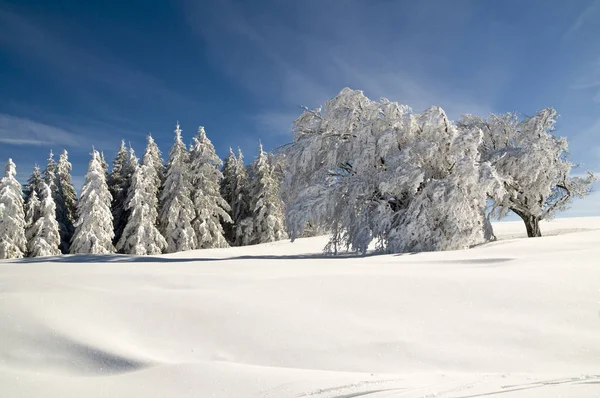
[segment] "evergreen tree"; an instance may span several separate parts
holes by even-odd
[[[0,259],[19,258],[23,257],[26,251],[25,224],[25,218],[22,194],[22,188],[20,184],[16,179],[16,166],[10,158],[5,169],[5,175],[0,182]]]
[[[77,206],[77,220],[70,250],[72,254],[95,254],[112,253],[115,251],[112,241],[114,237],[114,233],[111,210],[111,197],[106,180],[106,175],[101,162],[100,154],[95,150],[93,150],[85,180]]]
[[[159,227],[167,242],[166,252],[170,253],[175,252],[194,249],[196,245],[195,233],[191,223],[195,216],[193,203],[191,199],[191,188],[189,166],[189,155],[182,140],[180,127],[178,122],[175,131],[175,141],[169,155],[169,159],[166,168],[166,176],[160,200],[161,206],[159,216]]]
[[[59,227],[61,239],[60,247],[62,253],[68,253],[71,239],[74,231],[74,227],[76,207],[76,192],[71,180],[71,174],[72,166],[68,159],[68,152],[63,150],[56,167],[56,184],[58,193],[55,197],[56,217]]]
[[[148,143],[147,146],[146,151],[152,159],[152,163],[156,171],[156,175],[158,176],[159,186],[164,182],[165,174],[165,170],[164,161],[162,158],[162,154],[158,146],[150,134],[147,139]]]
[[[235,173],[237,165],[237,160],[231,147],[230,146],[228,157],[224,159],[222,168],[221,170],[223,177],[220,184],[220,192],[222,197],[228,204],[230,209],[229,213],[232,223],[222,223],[224,234],[229,243],[233,245],[235,241],[235,219],[232,212],[234,205],[236,175]]]
[[[126,204],[126,208],[129,212],[129,218],[122,235],[117,245],[117,249],[123,253],[139,255],[154,255],[162,253],[167,248],[167,242],[156,227],[158,212],[158,200],[157,196],[160,183],[160,178],[157,173],[157,168],[154,163],[155,157],[155,145],[152,138],[148,136],[148,143],[141,166],[137,164],[137,160],[133,162],[135,164]]]
[[[27,227],[28,253],[30,257],[55,256],[61,254],[59,247],[61,240],[59,229],[59,225],[56,219],[56,208],[52,194],[48,185],[42,182],[41,193],[41,199],[35,207],[32,203],[28,210],[38,213],[31,218],[36,220]],[[31,198],[31,202],[37,201],[37,195],[34,193]],[[37,206],[37,211],[33,209]]]
[[[129,213],[125,207],[129,187],[131,183],[132,167],[132,156],[135,157],[130,150],[126,148],[124,140],[122,140],[120,148],[113,162],[112,169],[108,179],[108,184],[112,199],[111,207],[113,218],[115,242],[118,242],[128,219]]]
[[[252,183],[253,217],[254,243],[263,243],[277,241],[287,238],[284,225],[283,206],[279,193],[279,182],[276,177],[273,167],[269,161],[267,154],[263,151],[262,144],[259,145],[259,154],[255,160],[252,167],[253,177]]]
[[[32,239],[31,229],[39,217],[40,207],[40,203],[36,189],[34,189],[25,204],[25,232],[27,243]],[[41,191],[41,185],[39,190]],[[46,183],[42,182],[44,185]]]
[[[238,155],[236,164],[235,175],[234,204],[232,207],[232,211],[236,226],[235,229],[235,241],[236,245],[241,246],[251,245],[253,238],[253,222],[251,188],[248,170],[252,167],[245,167],[242,152],[238,147]]]
[[[40,168],[36,165],[33,170],[33,171],[24,188],[23,191],[25,203],[27,203],[30,197],[32,196],[33,192],[35,192],[38,199],[40,194],[41,184],[45,181],[40,171]]]
[[[225,237],[221,222],[232,223],[231,218],[227,212],[230,208],[229,204],[224,200],[220,193],[220,181],[223,177],[219,169],[221,161],[215,152],[214,146],[207,137],[203,127],[199,127],[198,136],[193,138],[193,144],[190,150],[190,166],[192,189],[192,198],[196,215],[192,223],[197,241],[196,247],[201,249],[208,248],[221,248],[229,246]]]

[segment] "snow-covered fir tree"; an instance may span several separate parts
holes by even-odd
[[[74,227],[77,195],[71,180],[71,174],[72,166],[68,159],[68,152],[63,149],[56,166],[56,184],[57,194],[55,195],[56,221],[58,222],[61,240],[60,247],[62,253],[68,253],[71,240],[74,232]]]
[[[117,245],[117,250],[123,253],[138,255],[152,255],[161,254],[167,247],[166,241],[157,228],[158,206],[158,189],[160,181],[154,161],[155,157],[153,146],[154,142],[151,137],[148,137],[148,144],[141,165],[135,164],[133,175],[127,198],[126,207],[129,211],[129,218],[122,235]]]
[[[556,110],[549,108],[540,111],[534,116],[521,119],[514,113],[499,115],[492,114],[486,119],[468,114],[458,123],[461,129],[480,129],[483,133],[483,139],[479,147],[483,160],[492,163],[503,184],[504,189],[491,196],[494,202],[492,215],[502,218],[511,210],[524,221],[529,238],[541,236],[539,221],[550,218],[559,211],[565,210],[576,197],[582,198],[588,194],[595,179],[594,175],[589,172],[587,177],[570,177],[570,173],[574,165],[567,158],[568,144],[566,138],[558,138],[552,134],[557,116]]]
[[[263,150],[262,143],[259,146],[259,153],[252,165],[252,183],[251,187],[252,201],[253,227],[254,234],[253,243],[264,243],[276,241],[287,238],[284,223],[283,204],[279,192],[280,185],[268,156]]]
[[[325,109],[307,110],[294,122],[295,142],[282,150],[286,160],[285,198],[287,202],[287,224],[293,238],[301,236],[307,224],[325,229],[333,235],[326,250],[336,252],[342,248],[365,253],[371,241],[375,241],[377,249],[386,252],[441,250],[465,248],[486,241],[489,224],[484,216],[486,193],[499,189],[498,179],[488,163],[480,162],[476,146],[480,139],[477,130],[460,131],[450,122],[441,108],[433,107],[419,115],[412,114],[410,108],[388,100],[372,101],[361,92],[346,88],[326,104]]]
[[[115,243],[119,240],[127,222],[129,213],[126,207],[126,201],[133,171],[133,157],[136,157],[126,146],[123,139],[121,145],[113,162],[112,169],[109,175],[108,184],[112,199],[111,207],[112,211],[115,239]]]
[[[34,189],[25,204],[25,235],[28,242],[31,238],[31,228],[35,223],[39,217],[40,203],[37,192],[39,190]],[[39,191],[41,191],[42,187],[40,184]],[[46,184],[42,182],[42,184]]]
[[[235,178],[235,171],[237,159],[231,147],[230,146],[228,157],[224,159],[221,171],[223,177],[222,177],[220,185],[220,191],[222,198],[229,204],[229,214],[232,221],[231,223],[222,223],[225,237],[230,244],[234,244],[235,238],[235,223],[232,211],[232,205],[234,202]]]
[[[16,164],[9,158],[5,168],[5,175],[0,181],[0,259],[20,258],[24,256],[26,251],[25,222],[24,205],[22,195],[22,189],[21,185],[16,179]]]
[[[59,225],[56,219],[56,208],[52,194],[47,184],[43,183],[40,195],[41,199],[36,206],[38,210],[34,210],[33,204],[27,211],[34,211],[38,214],[32,217],[35,221],[27,226],[26,234],[28,243],[27,242],[28,254],[31,257],[54,256],[60,255],[61,251],[59,247],[61,240],[59,229]],[[35,191],[30,200],[38,200]]]
[[[200,126],[198,130],[198,135],[193,138],[193,143],[190,149],[190,168],[192,188],[192,197],[195,213],[195,217],[192,222],[197,242],[196,247],[200,249],[209,248],[223,248],[229,246],[225,237],[222,223],[232,223],[231,217],[228,213],[230,206],[220,193],[220,182],[223,177],[219,169],[221,161],[216,153],[213,145],[206,135],[204,128]]]
[[[106,180],[106,174],[101,162],[100,154],[94,149],[92,155],[85,178],[85,182],[81,191],[80,198],[77,203],[77,220],[75,224],[75,230],[70,249],[71,254],[100,254],[111,253],[115,251],[113,244],[114,233],[111,209],[111,197]]]
[[[152,163],[155,168],[159,183],[159,189],[163,182],[165,177],[165,169],[164,162],[162,158],[162,154],[158,146],[152,136],[148,134],[147,141],[148,141],[146,151],[152,159]]]
[[[239,148],[237,159],[230,147],[229,155],[225,160],[222,170],[223,178],[221,185],[221,192],[222,196],[229,205],[232,224],[227,223],[223,226],[230,244],[236,246],[244,246],[252,243],[253,235],[253,228],[248,173],[244,164],[243,155]]]
[[[23,189],[25,203],[26,204],[34,191],[39,199],[39,197],[41,190],[41,184],[45,181],[41,173],[40,168],[36,165],[33,169],[33,171]]]
[[[192,187],[189,166],[189,155],[183,142],[179,123],[176,124],[174,144],[169,153],[169,159],[167,163],[165,180],[160,199],[159,228],[167,243],[167,253],[196,249],[196,238],[194,230],[191,224],[195,216],[194,207],[191,197]]]

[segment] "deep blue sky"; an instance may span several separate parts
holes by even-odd
[[[279,1],[193,0],[171,1],[0,1],[0,161],[12,156],[17,164],[21,181],[27,178],[35,162],[44,167],[49,149],[69,149],[76,185],[81,185],[92,144],[112,159],[122,137],[142,155],[146,134],[151,131],[166,157],[171,144],[176,119],[180,121],[188,143],[199,125],[204,125],[219,154],[224,157],[229,146],[241,147],[248,161],[254,157],[259,138],[268,150],[291,140],[290,125],[300,111],[298,105],[316,107],[346,86],[363,90],[371,98],[387,97],[420,111],[431,105],[441,105],[454,120],[461,114],[516,111],[531,115],[540,108],[554,106],[560,114],[556,133],[570,139],[572,159],[597,172],[600,166],[600,1],[550,1],[544,0],[460,1],[326,0]],[[600,197],[598,193],[572,210],[573,214],[600,214]]]

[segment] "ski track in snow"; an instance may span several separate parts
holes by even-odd
[[[465,251],[334,258],[320,253],[327,239],[320,237],[246,247],[185,252],[150,257],[102,256],[78,256],[0,261],[0,397],[162,397],[375,398],[600,397],[600,218],[558,219],[541,225],[545,238],[521,239],[523,227],[519,222],[495,223],[498,241]]]

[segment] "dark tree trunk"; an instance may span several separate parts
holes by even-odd
[[[526,227],[528,237],[542,237],[541,231],[539,225],[540,219],[539,217],[513,210],[523,221]]]

